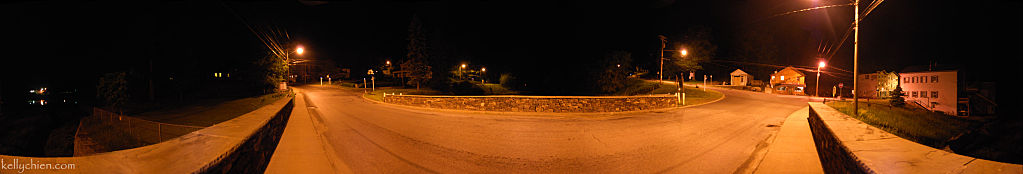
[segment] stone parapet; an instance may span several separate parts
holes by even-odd
[[[383,101],[388,103],[429,108],[480,111],[515,112],[553,112],[557,113],[568,112],[579,112],[583,113],[600,112],[621,112],[676,107],[678,99],[675,95],[622,96],[497,96],[438,96],[416,95],[385,95]]]

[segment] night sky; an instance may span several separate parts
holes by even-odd
[[[486,66],[489,72],[501,73],[510,72],[549,81],[581,79],[579,70],[602,53],[611,50],[623,50],[633,53],[633,65],[656,72],[657,34],[678,40],[688,28],[700,25],[711,28],[718,60],[741,60],[731,53],[739,39],[738,32],[751,28],[774,28],[777,32],[780,60],[773,65],[815,66],[819,43],[836,44],[852,20],[852,8],[847,6],[774,17],[772,15],[809,7],[815,4],[849,3],[841,0],[653,1],[641,0],[619,2],[591,1],[490,1],[472,2],[450,1],[201,1],[87,2],[44,1],[40,2],[6,2],[0,5],[0,19],[4,36],[2,71],[3,91],[27,89],[41,85],[90,87],[101,73],[120,71],[148,71],[148,61],[154,61],[156,71],[197,75],[236,67],[264,54],[262,44],[245,26],[275,26],[285,29],[308,50],[307,58],[332,60],[354,72],[362,72],[387,60],[400,61],[405,54],[409,22],[414,14],[422,19],[431,53],[431,60],[468,63],[475,66]],[[1021,65],[1021,22],[1021,3],[1017,1],[952,1],[890,0],[883,3],[862,22],[860,54],[861,72],[880,70],[900,70],[907,66],[935,63],[960,66],[981,80],[999,81],[994,74]],[[829,62],[830,66],[852,71],[852,37]],[[734,69],[749,65],[715,62],[703,65],[707,71],[722,76]]]

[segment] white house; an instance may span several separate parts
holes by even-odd
[[[731,85],[736,86],[745,86],[750,82],[748,81],[752,80],[750,74],[749,74],[739,69],[736,70],[730,73],[731,77]]]
[[[900,79],[900,84],[902,89],[906,95],[905,98],[907,102],[913,102],[919,104],[932,111],[940,111],[950,115],[957,115],[958,111],[958,93],[959,88],[958,81],[958,70],[945,70],[943,71],[931,71],[909,72],[899,73]]]

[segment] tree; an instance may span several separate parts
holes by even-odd
[[[418,17],[414,15],[409,27],[409,39],[407,58],[401,65],[402,70],[409,72],[409,80],[407,84],[412,85],[412,84],[416,85],[416,89],[419,90],[421,83],[430,80],[432,77],[432,67],[427,64],[428,57],[426,41],[426,37],[422,30],[421,22]]]
[[[756,28],[751,28],[739,34],[736,38],[738,39],[736,49],[734,52],[739,61],[746,62],[750,62],[768,64],[777,64],[778,61],[779,49],[778,43],[774,40],[774,35],[769,34],[769,32]],[[753,66],[747,66],[742,69],[754,75],[758,75],[765,79],[775,70],[778,68],[774,67]]]
[[[900,85],[897,85],[890,95],[890,105],[900,107],[904,106],[906,103],[904,98],[902,97],[905,96],[905,95],[902,90]]]
[[[592,76],[598,78],[595,80],[597,89],[600,93],[613,93],[619,90],[625,86],[627,75],[628,77],[628,68],[632,59],[630,53],[623,51],[612,51],[606,53],[602,58],[598,60],[594,68],[597,70],[596,75]]]
[[[128,103],[129,97],[126,74],[125,72],[116,72],[104,74],[99,80],[97,87],[97,98],[105,105],[112,109],[122,109],[123,106]]]
[[[674,45],[680,45],[679,49],[685,49],[687,53],[684,57],[680,51],[672,51],[671,56],[668,58],[671,63],[666,65],[665,70],[665,75],[672,74],[677,74],[683,72],[702,70],[701,64],[710,61],[716,54],[717,46],[712,43],[711,42],[712,37],[710,28],[703,26],[696,26],[688,29],[684,36],[683,40]]]
[[[254,62],[255,70],[255,75],[256,81],[260,84],[263,89],[265,93],[270,93],[274,91],[278,88],[278,85],[286,80],[286,77],[289,73],[289,68],[287,64],[287,60],[271,52]]]

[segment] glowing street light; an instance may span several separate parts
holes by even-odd
[[[304,48],[300,47],[299,46],[296,50],[296,53],[300,55],[302,55],[304,52]]]
[[[819,97],[819,88],[820,70],[821,68],[825,67],[826,63],[824,61],[820,61],[817,68],[817,74],[815,92],[815,96]]]
[[[683,57],[687,55],[688,53],[688,51],[684,49],[683,48],[680,52],[680,53]]]
[[[464,79],[463,70],[464,69],[467,67],[467,64],[461,64],[460,68],[459,69],[459,78]]]
[[[484,84],[485,84],[485,77],[486,69],[487,68],[483,67],[481,68],[481,72],[483,75],[481,78],[481,83]]]

